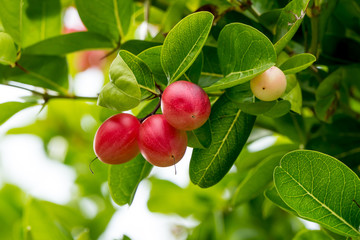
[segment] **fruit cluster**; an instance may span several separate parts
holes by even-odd
[[[108,119],[101,125],[96,133],[94,141],[94,150],[97,156],[102,162],[110,164],[118,164],[127,162],[137,156],[140,152],[147,161],[156,166],[165,167],[173,165],[182,159],[187,147],[187,135],[186,131],[197,129],[205,123],[209,117],[211,109],[209,98],[203,89],[197,85],[193,83],[185,81],[178,81],[169,85],[162,94],[161,100],[162,114],[157,114],[149,116],[142,122],[131,114],[121,113],[113,116]]]

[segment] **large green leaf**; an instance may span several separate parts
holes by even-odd
[[[220,66],[225,77],[216,82],[212,85],[205,88],[206,91],[210,91],[229,88],[246,82],[248,81],[257,75],[265,71],[276,63],[276,54],[273,46],[270,40],[261,32],[251,26],[240,23],[233,23],[225,26],[219,35],[218,44],[218,54],[220,62]]]
[[[16,61],[17,53],[14,42],[11,36],[8,34],[4,32],[0,32],[0,47],[1,45],[0,52],[0,64],[14,66]]]
[[[268,184],[272,181],[274,168],[278,165],[283,154],[274,154],[267,157],[258,165],[248,173],[247,177],[243,180],[237,189],[235,194],[233,198],[233,205],[239,205],[246,202],[262,193],[265,189]]]
[[[284,73],[285,74],[293,74],[301,71],[312,65],[312,63],[316,61],[316,57],[314,55],[307,53],[301,53],[303,54],[298,54],[293,56],[280,65],[279,67]]]
[[[276,28],[275,40],[276,42],[274,45],[277,54],[279,54],[282,50],[293,37],[300,26],[303,19],[305,15],[306,9],[308,5],[310,0],[293,0],[283,8],[277,23]]]
[[[16,81],[22,83],[28,84],[53,90],[57,91],[63,94],[68,94],[67,86],[69,85],[68,80],[68,68],[66,60],[64,57],[52,56],[44,56],[26,55],[22,55],[21,59],[17,62],[19,67],[13,68],[8,67],[3,73],[3,79],[0,78],[0,81]]]
[[[360,209],[354,201],[360,202],[360,181],[357,175],[353,172],[345,165],[336,159],[330,156],[319,152],[304,150],[299,150],[287,154],[282,158],[280,166],[275,169],[274,174],[275,185],[278,192],[283,201],[290,207],[296,211],[298,215],[305,218],[320,224],[334,232],[345,236],[356,237],[360,236],[359,228],[360,222]]]
[[[99,33],[115,41],[115,42],[119,42],[121,38],[125,36],[129,29],[131,21],[133,10],[133,0],[95,0],[91,1],[83,0],[75,0],[76,6],[79,12],[81,19],[88,30]]]
[[[168,80],[170,83],[176,81],[191,65],[196,59],[205,43],[211,28],[213,19],[214,18],[212,14],[208,12],[197,12],[186,17],[177,24],[168,34],[164,42],[161,52],[161,63]]]
[[[0,113],[1,111],[0,120],[0,125],[1,125],[5,122],[11,117],[18,112],[24,109],[35,105],[37,103],[29,102],[8,102],[0,104]]]
[[[13,38],[16,43],[21,46],[24,47],[31,45],[37,42],[56,35],[60,34],[61,28],[61,6],[59,0],[14,0],[10,1],[4,0],[0,0],[0,18],[5,29]]]
[[[292,239],[295,240],[334,240],[333,238],[328,235],[323,231],[319,230],[304,230],[300,232]]]
[[[143,158],[140,153],[137,157],[126,163],[117,165],[111,165],[109,169],[109,173],[108,182],[111,195],[114,202],[120,205],[131,204],[135,195],[137,188],[139,184],[144,178],[148,176],[153,166]]]
[[[90,32],[75,32],[50,38],[43,41],[39,42],[24,49],[24,53],[30,54],[45,55],[64,55],[72,52],[84,50],[89,49],[107,49],[114,48],[115,46],[112,41],[102,35],[96,33]]]
[[[212,140],[210,147],[206,149],[194,149],[191,159],[190,166],[190,177],[192,182],[197,185],[204,188],[209,187],[219,182],[226,174],[230,169],[235,161],[246,141],[252,129],[256,117],[242,112],[237,105],[229,100],[226,95],[222,95],[217,101],[212,108],[212,112],[210,116],[210,120]]]
[[[101,91],[98,100],[98,105],[109,108],[114,110],[121,111],[129,110],[135,107],[140,103],[141,95],[141,91],[137,81],[136,74],[142,74],[141,70],[137,69],[135,70],[130,68],[130,67],[119,54],[114,60],[110,67],[110,82],[105,85]],[[140,71],[138,72],[132,72],[134,71]]]
[[[187,132],[188,140],[188,146],[194,148],[208,148],[211,144],[212,140],[210,124],[209,119],[205,124],[201,126],[201,127],[194,130],[190,131]]]

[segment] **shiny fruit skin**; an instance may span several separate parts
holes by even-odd
[[[168,86],[164,91],[162,95],[162,111],[165,117],[170,124],[176,128],[187,131],[197,129],[205,123],[209,117],[211,110],[211,106],[210,101],[207,94],[202,88],[195,84],[190,82],[184,81],[176,81]]]
[[[144,158],[153,165],[163,167],[171,166],[180,161],[185,153],[187,146],[187,136],[186,132],[175,128],[169,124],[162,113],[148,117],[141,125],[139,131],[139,145],[140,151]]]
[[[136,157],[139,153],[138,140],[138,136],[140,125],[140,123],[138,119],[132,115],[125,113],[121,113],[111,117],[105,121],[99,128],[96,133],[94,140],[94,150],[98,158],[103,162],[109,164],[118,164],[127,162]]]
[[[282,96],[286,89],[287,82],[286,77],[282,71],[278,67],[273,66],[267,70],[263,73],[250,80],[250,86],[251,90],[255,96],[259,99],[263,101],[273,101],[277,99]]]

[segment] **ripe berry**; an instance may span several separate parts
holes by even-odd
[[[124,163],[136,157],[139,154],[138,141],[137,142],[140,124],[138,119],[132,115],[124,113],[120,113],[111,117],[104,122],[99,128],[96,133],[94,140],[94,150],[98,158],[103,162],[109,164],[117,164]]]
[[[184,154],[186,150],[187,144],[187,135],[185,131],[179,130],[170,125],[162,114],[154,115],[147,118],[141,125],[139,131],[139,147],[141,153],[147,161],[156,166],[163,167],[171,166],[180,161]]]
[[[286,89],[287,82],[286,81],[286,77],[282,71],[278,67],[273,66],[267,70],[263,73],[257,76],[250,81],[250,86],[251,90],[255,96],[259,99],[263,101],[272,101],[277,99],[282,96]]]
[[[205,123],[209,117],[211,110],[211,105],[208,97],[206,93],[202,88],[195,84],[190,82],[184,81],[178,81],[169,85],[164,91],[162,95],[162,110],[165,117],[168,122],[173,126],[178,129],[187,130],[187,131],[197,129]]]

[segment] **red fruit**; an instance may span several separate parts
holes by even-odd
[[[111,117],[104,122],[99,128],[96,133],[94,140],[94,150],[98,158],[103,162],[109,164],[117,164],[124,163],[131,160],[139,154],[138,140],[138,135],[139,131],[140,123],[138,119],[132,115],[124,113],[120,113]]]
[[[140,151],[146,160],[152,164],[156,166],[163,167],[171,166],[180,161],[185,153],[187,145],[187,135],[185,131],[179,130],[173,127],[167,122],[163,114],[159,114],[157,115],[153,115],[147,118],[141,125],[139,131],[139,145]]]
[[[206,122],[209,117],[211,110],[211,105],[207,94],[202,88],[195,84],[190,82],[184,81],[178,81],[169,85],[164,91],[162,95],[162,110],[165,117],[168,122],[173,126],[178,129],[185,130],[193,130],[200,127]]]

